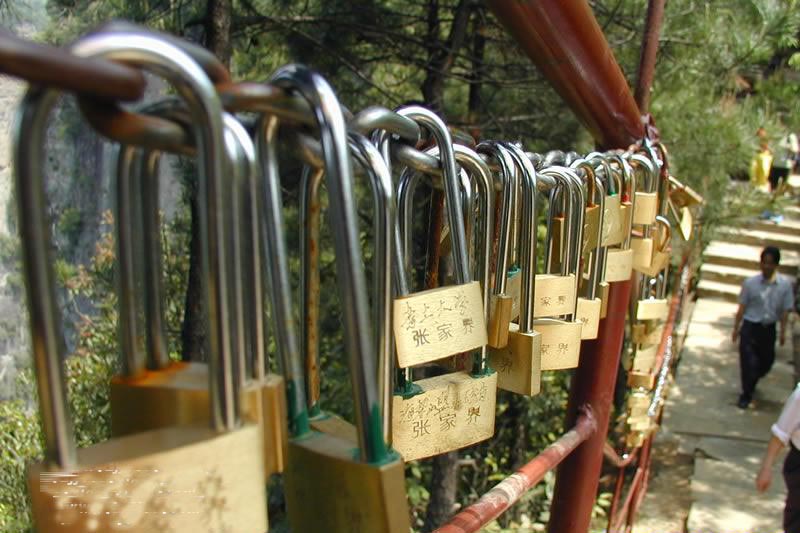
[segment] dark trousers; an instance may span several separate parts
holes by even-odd
[[[758,381],[770,371],[775,359],[776,328],[774,323],[765,325],[744,320],[741,327],[739,348],[742,391],[743,396],[749,401],[752,397]]]
[[[783,474],[787,489],[787,496],[784,514],[783,524],[785,533],[800,533],[800,451],[791,444],[789,453],[788,453],[783,466]]]
[[[777,190],[781,182],[784,181],[788,178],[790,169],[779,167],[772,166],[770,172],[768,179],[770,184],[770,190],[774,192]]]

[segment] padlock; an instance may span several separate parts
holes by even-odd
[[[519,275],[521,288],[519,324],[511,324],[507,346],[489,351],[491,366],[498,372],[498,387],[519,394],[530,396],[538,394],[541,389],[541,334],[533,329],[533,304],[535,300],[536,242],[536,202],[537,186],[535,169],[522,151],[514,145],[496,143],[492,147],[499,158],[513,157],[516,174],[520,177],[522,194],[520,240],[521,271]]]
[[[646,373],[652,373],[655,363],[657,355],[658,345],[653,345],[647,347],[638,349],[635,353],[633,360],[632,369],[633,372]]]
[[[584,169],[585,173],[585,179],[594,184],[593,187],[588,188],[588,193],[594,195],[594,200],[598,202],[595,206],[600,217],[594,227],[590,228],[588,224],[584,225],[584,231],[595,231],[595,238],[591,241],[595,244],[589,260],[585,261],[589,269],[588,277],[584,279],[583,295],[577,298],[575,315],[576,321],[582,323],[581,336],[582,340],[597,338],[602,307],[602,302],[598,295],[599,284],[602,280],[606,251],[601,245],[602,241],[600,234],[602,230],[604,207],[606,195],[604,186],[591,167],[585,160],[575,160],[571,168]]]
[[[392,445],[406,461],[446,452],[485,440],[493,435],[497,381],[497,374],[488,366],[483,348],[486,344],[485,318],[481,293],[477,313],[468,308],[467,297],[459,298],[459,291],[433,289],[425,292],[430,295],[437,295],[435,306],[415,308],[409,299],[403,300],[403,305],[398,308],[396,299],[394,311],[403,313],[403,318],[394,317],[395,333],[399,324],[406,328],[414,324],[416,344],[437,340],[439,344],[449,342],[459,335],[471,333],[472,328],[483,327],[481,351],[474,355],[474,366],[468,371],[462,370],[416,381],[412,381],[412,369],[399,362],[400,346],[398,341],[398,362],[401,370],[398,376],[398,384],[392,403]],[[399,108],[398,113],[414,119],[431,132],[438,146],[428,150],[427,155],[438,154],[442,163],[448,219],[458,287],[470,283],[469,260],[462,261],[466,250],[460,210],[452,208],[452,204],[461,202],[455,168],[456,157],[447,127],[434,113],[418,106]],[[405,268],[406,260],[401,258],[396,278],[398,293],[408,292],[408,283]],[[413,198],[412,190],[401,199],[401,209],[406,213]],[[436,348],[442,351],[432,357],[437,360],[447,357],[452,349]],[[401,183],[407,183],[411,168],[401,173]],[[436,412],[428,410],[426,406],[435,404],[439,407]],[[472,156],[474,162],[483,166],[479,156]],[[485,169],[483,173],[487,178],[489,174]]]
[[[633,225],[649,226],[655,223],[656,216],[660,214],[658,202],[658,172],[652,160],[644,155],[638,154],[633,154],[630,159],[635,172],[642,168],[644,172],[644,190],[640,190],[635,191],[635,204],[633,212]]]
[[[621,172],[614,171],[609,157],[597,152],[587,154],[586,159],[595,165],[599,164],[602,171],[605,184],[606,195],[603,203],[604,207],[602,220],[601,245],[605,247],[613,246],[622,244],[625,239],[625,228],[628,226],[623,223],[623,217],[621,209],[622,185]]]
[[[632,325],[632,342],[635,344],[644,344],[648,345],[660,343],[664,328],[663,324],[659,324],[655,321],[645,321]]]
[[[15,142],[15,178],[32,339],[40,339],[33,347],[45,439],[45,461],[30,466],[28,478],[34,520],[39,531],[148,531],[159,530],[193,531],[208,530],[265,531],[267,527],[261,435],[258,426],[238,424],[236,364],[228,332],[230,277],[224,265],[226,245],[223,234],[217,231],[201,244],[205,259],[203,280],[207,280],[210,335],[210,385],[211,427],[170,427],[117,438],[76,451],[67,415],[60,319],[55,296],[55,277],[49,256],[51,245],[44,205],[43,162],[46,118],[58,95],[53,90],[30,89],[21,103]],[[212,84],[191,59],[174,46],[141,32],[122,34],[95,34],[73,45],[72,52],[81,57],[100,56],[155,70],[174,82],[191,103],[196,135],[207,148],[204,161],[208,171],[198,183],[202,198],[210,200],[210,211],[217,206],[222,174],[222,110]],[[212,508],[210,502],[222,499],[226,505]],[[207,496],[206,503],[198,499],[198,494]]]
[[[580,263],[580,245],[582,241],[584,204],[582,182],[572,169],[565,167],[550,167],[542,170],[541,175],[555,180],[556,185],[550,192],[550,213],[561,211],[565,214],[566,226],[563,234],[566,242],[560,247],[563,251],[559,276],[567,276],[573,280],[572,296],[572,307],[559,318],[537,318],[534,322],[534,329],[542,335],[541,344],[541,370],[556,370],[576,367],[579,359],[582,328],[582,324],[575,320],[577,287],[577,273]],[[552,257],[547,255],[544,268],[549,269],[553,262]],[[537,285],[536,300],[541,300]],[[548,241],[553,233],[548,230]],[[552,248],[548,242],[548,252]]]
[[[612,173],[616,176],[621,175],[623,184],[626,190],[620,189],[620,216],[622,224],[622,234],[623,238],[620,247],[608,247],[606,255],[606,264],[604,281],[609,282],[629,281],[632,275],[633,261],[633,252],[630,248],[632,223],[632,212],[635,205],[635,197],[634,192],[636,188],[636,176],[625,159],[619,155],[614,153],[607,155],[610,162],[616,164],[611,166]]]
[[[507,345],[512,315],[512,311],[515,302],[513,294],[508,291],[509,270],[509,261],[511,253],[511,228],[514,223],[513,216],[513,209],[516,199],[519,180],[514,162],[506,150],[493,143],[480,143],[477,148],[478,152],[497,161],[499,168],[498,177],[502,187],[502,203],[500,207],[499,234],[495,267],[495,276],[490,305],[490,317],[488,325],[488,346],[492,348],[501,348]],[[516,301],[518,307],[518,297]]]
[[[300,355],[294,340],[286,344],[292,348],[285,352],[293,379],[286,378],[289,405],[291,434],[284,478],[288,517],[292,530],[299,533],[368,531],[382,533],[408,533],[410,524],[405,492],[403,461],[388,449],[383,437],[381,407],[375,383],[376,371],[365,278],[358,239],[358,220],[354,202],[354,186],[345,123],[340,106],[330,85],[318,74],[300,65],[290,65],[277,70],[270,82],[286,91],[299,92],[313,110],[320,129],[336,259],[337,278],[343,317],[345,350],[348,355],[353,390],[358,449],[354,453],[354,442],[308,429]],[[291,309],[291,286],[288,281],[288,262],[285,254],[272,256],[282,275],[274,278],[271,288],[278,298],[272,307],[281,309],[287,327],[284,336],[289,340],[294,334]],[[267,143],[268,155],[276,159],[275,143]],[[278,234],[278,241],[284,247],[283,236]]]
[[[264,257],[258,237],[258,219],[262,216],[258,191],[255,148],[247,133],[234,117],[226,114],[223,118],[229,166],[225,174],[231,176],[231,214],[227,224],[231,228],[229,266],[236,273],[232,309],[234,315],[232,333],[235,347],[240,359],[243,416],[247,421],[260,425],[263,429],[265,475],[282,472],[286,445],[286,409],[283,377],[266,371],[266,327],[264,321]],[[149,361],[146,372],[142,364],[137,372],[128,371],[111,381],[112,434],[119,436],[168,426],[206,422],[208,415],[208,365],[204,363],[170,362],[166,356],[161,261],[158,221],[158,152],[148,151],[145,156],[141,178],[143,256],[147,262],[144,270],[148,351]],[[153,112],[181,123],[188,129],[191,119],[184,110],[167,100],[153,106]],[[121,264],[126,263],[124,228],[120,223],[118,243]],[[126,273],[121,271],[119,278],[125,284]],[[128,291],[123,286],[119,296]]]
[[[639,291],[640,295],[636,303],[635,314],[636,320],[654,320],[663,321],[668,318],[669,306],[666,296],[666,278],[669,265],[669,254],[664,251],[659,252],[666,258],[662,261],[658,261],[663,265],[660,270],[651,272],[643,276]],[[664,250],[668,247],[671,236],[670,222],[665,218],[658,215],[656,222],[661,227],[658,236],[659,241],[658,245]],[[654,283],[656,295],[651,294],[651,287]]]
[[[627,386],[633,388],[643,388],[641,389],[651,390],[655,384],[655,375],[651,373],[629,372],[627,376]]]

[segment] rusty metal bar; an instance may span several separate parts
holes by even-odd
[[[136,101],[143,96],[146,84],[144,77],[139,70],[106,60],[79,58],[65,49],[33,42],[20,38],[6,30],[0,29],[0,72],[23,79],[31,83],[106,99],[129,101]]]
[[[604,35],[591,10],[589,3],[584,0],[550,0],[528,1],[488,0],[487,5],[515,39],[521,48],[541,71],[588,129],[599,145],[605,148],[625,148],[644,137],[641,115],[625,78]]]
[[[583,442],[597,434],[597,422],[590,407],[584,407],[577,418],[575,426],[536,457],[483,495],[479,500],[456,515],[446,524],[434,531],[434,533],[473,533],[479,531],[515,503],[524,493],[543,479],[546,473],[555,467]]]
[[[635,100],[642,113],[647,113],[649,109],[650,97],[654,76],[660,34],[663,23],[665,4],[667,0],[649,0],[647,15],[642,41],[637,83],[635,91]]]
[[[634,462],[638,455],[638,448],[629,453],[621,457],[612,446],[607,442],[606,442],[603,450],[604,458],[615,467],[620,468],[625,468]]]

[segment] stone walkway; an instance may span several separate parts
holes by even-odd
[[[741,410],[736,407],[739,389],[738,349],[729,339],[737,304],[714,299],[701,298],[695,307],[675,382],[671,388],[662,429],[656,440],[657,449],[677,448],[673,466],[654,464],[650,490],[644,502],[635,533],[780,533],[785,490],[780,472],[783,455],[776,464],[773,485],[766,494],[758,494],[754,487],[754,480],[770,434],[769,429],[793,387],[792,339],[778,349],[776,362],[771,373],[760,382],[751,409]],[[683,471],[690,479],[671,479],[672,488],[665,486],[665,480],[675,477],[675,472],[668,472],[672,467],[681,468],[681,457],[685,457]],[[666,499],[685,499],[685,511],[675,511],[676,505],[666,505]],[[684,492],[690,489],[690,497]]]

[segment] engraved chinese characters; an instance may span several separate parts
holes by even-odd
[[[418,365],[485,345],[487,340],[480,285],[476,281],[464,285],[434,289],[414,294],[406,298],[400,297],[394,301],[394,321],[399,363],[401,367]]]
[[[497,373],[488,380],[464,379],[458,374],[445,374],[433,378],[429,378],[419,383],[431,392],[419,394],[406,398],[395,396],[394,405],[395,421],[393,437],[395,443],[409,443],[403,447],[413,447],[412,456],[425,457],[442,453],[465,446],[464,442],[479,442],[494,433],[495,402]]]
[[[494,432],[497,374],[488,366],[485,346],[487,338],[483,303],[484,297],[477,282],[467,282],[471,277],[461,210],[453,215],[452,205],[461,203],[455,166],[456,158],[479,183],[481,195],[481,230],[483,249],[479,251],[478,271],[486,286],[491,241],[486,236],[491,225],[491,173],[478,155],[464,146],[454,149],[445,126],[435,114],[414,105],[398,110],[401,115],[412,117],[430,130],[437,141],[437,147],[426,152],[439,155],[443,167],[447,209],[454,260],[458,285],[416,293],[411,298],[395,299],[395,334],[399,324],[415,330],[406,340],[396,339],[398,350],[398,366],[405,368],[400,356],[401,342],[409,342],[420,351],[424,348],[431,359],[441,359],[454,352],[459,336],[478,337],[480,351],[473,354],[471,369],[414,381],[412,367],[400,370],[392,405],[392,446],[408,461],[470,445],[490,437]],[[403,214],[409,212],[417,173],[407,168],[401,175],[399,200]],[[438,431],[429,421],[409,419],[409,414],[420,412],[422,407],[440,406],[442,419]],[[407,293],[408,283],[403,260],[397,275],[399,293]],[[404,224],[400,238],[407,239],[410,228]],[[422,363],[426,359],[415,358]],[[468,346],[477,341],[470,340]]]

